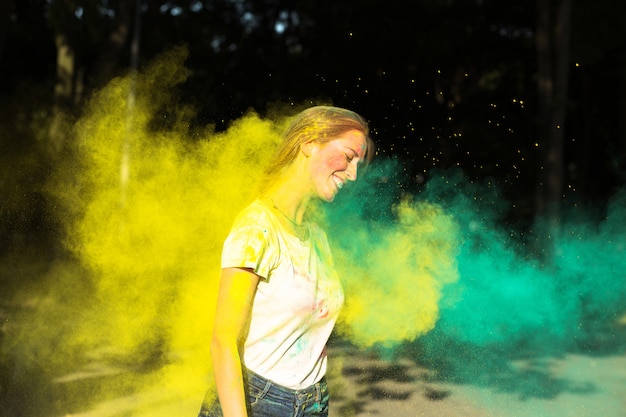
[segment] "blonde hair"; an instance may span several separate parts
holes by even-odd
[[[330,106],[314,106],[303,111],[295,116],[283,134],[283,141],[277,153],[265,173],[265,177],[262,183],[262,190],[265,190],[277,180],[284,169],[290,165],[296,158],[302,144],[313,141],[324,143],[330,142],[346,132],[353,130],[361,132],[365,136],[366,144],[364,160],[367,165],[372,159],[376,148],[370,136],[368,124],[364,118],[353,111],[338,107]]]

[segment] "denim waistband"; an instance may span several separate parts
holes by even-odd
[[[295,398],[300,401],[312,399],[319,401],[322,396],[322,392],[326,390],[326,378],[324,377],[316,383],[303,389],[292,389],[278,384],[259,375],[248,369],[247,368],[248,380],[248,384],[253,385],[265,392],[271,391],[274,394],[286,398]]]

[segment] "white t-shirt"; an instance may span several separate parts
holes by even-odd
[[[244,347],[243,362],[248,369],[278,384],[294,389],[301,389],[316,383],[325,375],[327,363],[325,346],[335,324],[344,300],[343,289],[334,269],[330,250],[325,233],[315,225],[309,225],[308,239],[304,241],[286,231],[274,212],[259,201],[255,201],[239,214],[223,246],[222,259],[222,268],[232,267],[251,268],[260,278],[252,308],[250,328]]]

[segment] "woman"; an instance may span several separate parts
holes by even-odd
[[[334,270],[326,235],[318,226],[305,220],[307,209],[316,198],[330,203],[347,182],[356,180],[359,162],[371,160],[373,149],[366,121],[353,111],[330,106],[315,106],[297,115],[284,134],[284,141],[267,175],[261,195],[238,215],[224,244],[222,255],[222,268],[211,350],[218,397],[224,417],[239,417],[326,416],[328,412],[328,395],[325,375],[327,363],[325,346],[334,326],[343,302],[343,290]],[[220,415],[204,404],[199,416]]]

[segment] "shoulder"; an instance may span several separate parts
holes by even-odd
[[[250,226],[262,226],[267,227],[273,225],[272,215],[268,207],[263,204],[259,201],[255,200],[239,212],[234,221],[232,228]]]
[[[313,243],[319,248],[326,250],[329,250],[329,245],[326,232],[320,226],[315,223],[311,223],[309,227],[310,232]]]
[[[326,232],[316,223],[309,223],[309,227],[312,234],[314,236],[317,238],[326,239]]]
[[[255,242],[255,246],[277,242],[277,230],[276,221],[268,207],[256,200],[240,211],[236,217],[231,227],[227,240],[227,244],[251,245]]]
[[[280,249],[280,245],[271,213],[262,203],[253,202],[239,212],[223,245],[222,256],[222,268],[230,267],[249,268],[262,277],[268,277],[275,266]]]

